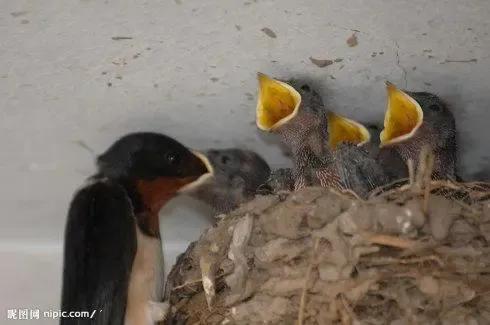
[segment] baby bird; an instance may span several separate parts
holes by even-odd
[[[212,206],[217,214],[226,213],[237,207],[241,204],[253,199],[259,186],[266,182],[270,174],[270,168],[266,161],[259,155],[253,151],[231,148],[227,149],[213,149],[203,152],[213,169],[213,177],[207,179],[207,181],[190,191],[189,195],[205,202]]]
[[[259,72],[258,76],[259,84],[259,92],[256,113],[256,122],[259,129],[280,135],[283,142],[291,151],[294,162],[293,172],[294,188],[298,189],[308,185],[319,185],[318,173],[322,172],[324,167],[330,162],[332,158],[327,146],[327,117],[321,97],[306,84],[298,84],[295,89],[291,84],[298,83],[291,80],[287,83],[273,79]],[[339,182],[334,175],[325,175],[321,178],[333,186],[339,187]]]
[[[432,178],[437,179],[456,179],[456,154],[457,150],[456,139],[456,129],[454,117],[443,101],[435,95],[425,92],[404,92],[391,83],[387,82],[387,95],[388,99],[387,108],[384,119],[384,128],[380,135],[380,148],[394,150],[406,164],[409,159],[414,162],[414,166],[418,165],[419,156],[423,147],[427,146],[434,154],[434,162]]]
[[[279,134],[285,144],[291,149],[294,165],[292,171],[295,190],[311,185],[317,185],[342,190],[352,190],[364,198],[372,188],[386,182],[383,172],[376,160],[369,156],[368,152],[360,147],[365,143],[369,142],[370,136],[366,128],[357,122],[326,110],[320,96],[306,84],[295,81],[282,82],[271,78],[263,74],[259,74],[259,94],[256,112],[256,120],[258,128],[262,130]]]

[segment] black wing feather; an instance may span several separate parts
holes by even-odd
[[[73,324],[122,325],[124,321],[130,272],[136,249],[136,239],[135,224],[131,204],[123,188],[116,184],[108,182],[99,181],[80,190],[73,199],[69,210],[65,232],[63,278],[61,307],[63,311],[96,311],[93,319],[81,318],[60,318],[60,325]]]

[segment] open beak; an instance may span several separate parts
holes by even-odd
[[[271,131],[286,123],[296,116],[301,102],[301,96],[293,87],[283,82],[271,78],[262,73],[258,73],[259,89],[258,99],[256,111],[256,123],[258,128],[265,131]]]
[[[329,111],[328,116],[328,125],[329,145],[332,150],[336,148],[340,143],[350,143],[355,144],[359,146],[364,144],[370,141],[370,134],[366,127],[359,123],[355,121],[339,115]]]
[[[396,86],[391,83],[387,82],[386,85],[388,99],[384,122],[384,128],[380,134],[380,145],[381,147],[395,143],[401,142],[412,137],[423,122],[423,112],[421,106],[410,96],[401,90],[397,89]]]
[[[192,153],[199,161],[205,168],[205,172],[203,173],[194,180],[188,183],[179,189],[177,193],[184,193],[189,192],[205,183],[214,176],[214,169],[212,165],[206,155],[198,151],[192,150]]]

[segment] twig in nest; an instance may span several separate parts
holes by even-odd
[[[371,266],[379,266],[395,264],[400,264],[404,265],[421,263],[430,262],[435,262],[440,268],[444,267],[444,263],[439,256],[435,255],[430,255],[426,256],[408,258],[404,258],[384,257],[367,258],[365,263]]]
[[[366,239],[371,243],[373,244],[377,244],[385,246],[389,246],[397,248],[406,249],[410,249],[415,247],[418,243],[419,242],[415,241],[394,236],[388,235],[379,234],[376,234],[372,235],[368,235]]]
[[[186,282],[181,285],[173,287],[171,290],[172,291],[173,291],[190,286],[199,283],[203,282],[202,281],[202,277],[201,279],[193,280]]]
[[[176,286],[171,289],[171,291],[174,291],[179,289],[184,288],[188,286],[191,286],[195,284],[200,283],[202,282],[202,278],[199,279],[191,280],[184,283],[180,285]],[[224,273],[216,277],[215,280],[218,280],[232,273],[233,272],[226,272],[228,273]]]
[[[343,293],[342,295],[341,293],[340,298],[341,302],[350,319],[350,321],[348,324],[354,323],[352,322],[357,319],[357,318],[354,312],[349,303]]]
[[[344,195],[350,195],[354,198],[358,200],[364,201],[359,195],[352,190],[350,189],[345,189],[337,193],[340,193]]]
[[[305,278],[304,286],[302,292],[300,300],[300,303],[298,315],[298,320],[297,324],[299,325],[303,325],[304,315],[304,311],[306,303],[306,298],[308,287],[308,283],[310,278],[317,252],[319,247],[320,239],[318,236],[317,238],[315,238],[314,246],[312,254]]]
[[[423,211],[426,215],[428,211],[429,198],[431,189],[431,178],[434,162],[434,155],[430,152],[428,152],[424,161],[425,168],[424,181],[424,192]]]
[[[413,186],[414,182],[415,182],[414,171],[414,166],[412,158],[407,160],[407,165],[409,177],[409,184]]]
[[[459,185],[454,183],[453,181],[447,180],[433,180],[431,183],[432,189],[446,188],[450,189],[459,190],[463,190],[463,187]]]
[[[391,193],[392,191],[399,190],[399,186],[393,189],[390,189],[397,184],[406,182],[409,179],[405,178],[403,178],[391,182],[385,185],[382,185],[374,189],[370,192],[368,200],[379,195],[387,193]]]
[[[342,325],[348,325],[352,324],[352,319],[349,314],[349,310],[346,307],[341,295],[337,297],[335,301],[337,310],[340,315],[340,320]]]

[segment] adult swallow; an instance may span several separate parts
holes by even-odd
[[[256,122],[259,129],[279,134],[284,142],[291,150],[294,164],[292,172],[294,180],[294,189],[298,189],[308,185],[318,185],[343,190],[353,190],[364,196],[374,187],[385,182],[385,177],[381,178],[375,182],[367,175],[383,175],[377,163],[361,146],[370,141],[370,134],[366,128],[355,121],[326,110],[320,96],[306,84],[293,81],[283,82],[258,73],[259,93],[256,111]]]
[[[190,196],[195,197],[211,205],[217,214],[229,212],[241,204],[253,199],[257,191],[258,187],[266,182],[270,174],[270,168],[266,161],[259,155],[252,151],[233,148],[227,149],[213,149],[205,151],[204,153],[213,169],[213,177],[189,192]]]
[[[143,325],[152,324],[163,319],[168,305],[160,302],[163,292],[163,267],[158,214],[163,205],[173,197],[198,185],[211,176],[212,169],[204,155],[191,151],[172,138],[157,133],[134,133],[122,137],[97,159],[97,173],[74,195],[69,209],[65,231],[63,276],[61,305],[63,311],[95,311],[94,319],[61,318],[60,324],[126,324]]]
[[[406,163],[410,159],[414,162],[414,166],[418,165],[419,156],[423,147],[427,146],[434,154],[434,163],[432,177],[436,179],[456,178],[456,129],[454,117],[443,101],[435,95],[427,92],[406,92],[399,89],[387,81],[387,108],[384,119],[384,128],[380,135],[380,147],[389,148],[397,152]]]

